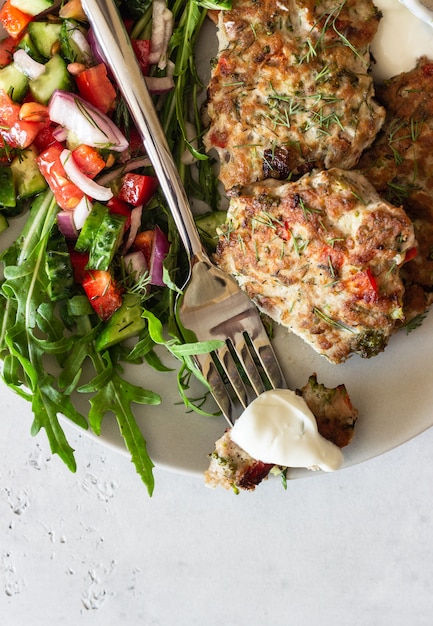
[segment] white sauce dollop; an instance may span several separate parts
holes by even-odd
[[[279,389],[264,392],[247,407],[235,424],[231,431],[231,439],[252,457],[265,463],[294,468],[305,467],[311,469],[321,469],[325,471],[334,471],[341,467],[343,460],[343,455],[340,448],[324,438],[319,434],[316,420],[303,398],[293,391],[285,389]]]
[[[375,5],[383,12],[383,17],[379,24],[378,31],[371,45],[371,51],[377,63],[372,66],[374,79],[380,82],[388,79],[402,72],[411,70],[415,65],[418,58],[424,55],[433,58],[433,36],[432,27],[419,19],[405,6],[396,0],[375,0]]]

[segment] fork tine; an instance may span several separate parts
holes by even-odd
[[[239,415],[239,410],[235,407],[233,399],[229,393],[229,389],[214,361],[211,354],[195,355],[195,360],[198,366],[209,385],[214,399],[230,426],[233,426],[235,420]]]
[[[286,388],[287,384],[283,373],[281,369],[273,348],[266,331],[261,322],[254,330],[255,330],[253,337],[249,336],[249,339],[254,350],[267,377],[271,386],[275,389],[280,388]]]
[[[218,349],[215,353],[221,365],[241,404],[245,408],[251,400],[250,395],[243,381],[238,368],[229,347],[226,343],[222,348]]]
[[[251,354],[249,345],[247,343],[243,334],[239,333],[232,339],[231,344],[235,356],[247,377],[252,389],[251,388],[247,394],[247,404],[249,404],[252,400],[263,392],[266,388]]]

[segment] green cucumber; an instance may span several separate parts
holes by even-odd
[[[45,179],[39,170],[36,159],[38,155],[35,148],[32,146],[29,148],[21,151],[13,160],[10,167],[15,185],[16,193],[18,199],[27,199],[43,191],[48,187]]]
[[[60,42],[61,23],[42,21],[31,21],[28,26],[28,31],[36,48],[41,55],[48,59],[52,57],[55,50]]]
[[[74,283],[73,276],[73,271],[68,248],[65,238],[55,226],[48,242],[45,257],[45,267],[49,281],[48,294],[52,301],[57,301],[63,299],[68,298]]]
[[[125,217],[120,215],[107,213],[104,217],[92,242],[89,253],[89,260],[86,266],[87,269],[102,270],[107,271],[109,268],[122,239],[124,232]]]
[[[46,10],[51,8],[53,4],[53,0],[11,0],[10,4],[14,7],[27,14],[34,16]]]
[[[25,96],[27,92],[29,81],[25,74],[17,68],[14,62],[0,69],[0,89],[9,95],[14,102],[21,102]]]
[[[211,211],[205,214],[195,217],[195,222],[201,238],[208,248],[215,250],[218,240],[217,229],[222,226],[225,222],[227,215],[226,211]]]
[[[45,64],[45,72],[37,78],[29,81],[29,86],[31,93],[37,102],[46,105],[55,90],[61,90],[70,91],[72,87],[71,77],[67,69],[67,65],[65,61],[60,55],[56,54]]]
[[[18,49],[22,49],[32,58],[36,61],[42,63],[46,61],[45,57],[39,52],[34,43],[29,33],[26,33],[21,39],[17,47]]]
[[[133,294],[125,294],[123,298],[123,303],[121,307],[113,313],[105,325],[102,331],[97,337],[95,341],[95,347],[98,352],[105,350],[114,345],[129,338],[139,335],[142,330],[146,327],[146,322],[142,316],[142,308],[140,305],[140,297]]]
[[[89,214],[86,219],[78,237],[75,248],[78,252],[87,252],[90,248],[98,230],[106,214],[108,214],[108,207],[98,202],[95,201]]]
[[[14,208],[16,205],[16,193],[14,180],[11,169],[7,166],[0,166],[0,208]]]

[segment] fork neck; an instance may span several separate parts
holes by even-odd
[[[177,228],[188,255],[192,262],[196,259],[207,259],[198,234],[188,199],[159,120],[132,47],[130,41],[113,0],[83,0],[82,4],[94,31],[106,61],[110,68],[133,118],[154,168],[167,201]]]

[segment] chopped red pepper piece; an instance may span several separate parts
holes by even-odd
[[[129,205],[125,202],[117,197],[114,197],[107,201],[107,205],[109,208],[111,213],[123,216],[126,218],[125,223],[125,231],[129,229],[131,224],[131,209]]]
[[[91,270],[83,280],[82,285],[93,308],[100,318],[105,321],[110,318],[113,313],[122,305],[122,298],[121,293],[110,272],[101,270]]]
[[[17,38],[9,36],[10,37],[3,38],[0,42],[0,67],[2,68],[9,64],[12,60],[13,53],[18,43]]]
[[[97,150],[90,146],[83,144],[81,144],[72,151],[72,155],[80,170],[87,176],[92,179],[105,168],[105,162]]]
[[[405,262],[407,262],[411,260],[417,256],[418,252],[418,251],[417,247],[414,246],[412,247],[406,251],[405,258]]]
[[[56,142],[41,152],[37,158],[38,167],[47,182],[55,197],[57,204],[64,210],[73,210],[82,198],[84,194],[78,187],[68,179],[62,163],[60,157],[64,147],[60,143]]]
[[[0,145],[6,144],[9,148],[25,148],[31,145],[40,130],[45,124],[45,122],[40,122],[21,120],[20,115],[21,105],[16,103],[2,90],[0,90]]]
[[[27,26],[32,20],[32,16],[18,9],[11,4],[10,0],[6,0],[3,5],[0,11],[0,23],[9,35],[14,38],[19,38]]]
[[[158,180],[156,177],[132,173],[127,173],[122,178],[122,183],[118,194],[118,198],[134,206],[146,205],[153,196],[158,186]]]
[[[73,246],[70,246],[69,249],[70,258],[73,271],[74,282],[81,284],[88,275],[89,271],[85,269],[89,259],[89,253],[82,253],[75,250]]]
[[[116,96],[116,91],[108,76],[106,66],[103,62],[99,64],[88,68],[76,75],[76,83],[81,96],[88,102],[96,107],[104,113],[107,113],[114,108]]]
[[[148,75],[150,66],[149,59],[151,44],[150,40],[136,39],[132,39],[131,43],[139,64],[142,72],[144,75]]]

